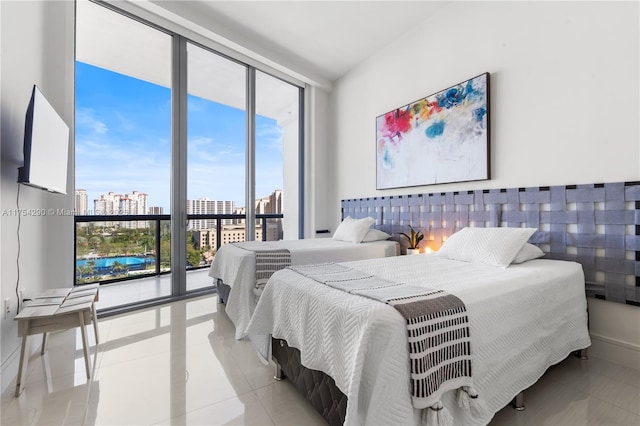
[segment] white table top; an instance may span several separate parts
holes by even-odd
[[[39,295],[29,302],[26,302],[24,307],[14,319],[19,320],[40,318],[66,314],[82,311],[91,308],[96,296],[98,289],[98,285],[88,285],[74,288],[66,288],[50,289]]]

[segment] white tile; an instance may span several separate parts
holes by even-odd
[[[255,391],[267,411],[276,425],[326,425],[326,421],[317,413],[310,403],[305,400],[298,392],[291,382],[284,380],[261,388]]]
[[[82,377],[75,375],[63,375],[44,381],[34,381],[28,382],[20,396],[11,398],[6,401],[3,397],[0,424],[5,425],[82,425],[86,414],[87,401],[94,383],[91,381],[87,382],[86,376]],[[7,389],[6,394],[13,394],[15,387]]]
[[[633,387],[640,389],[640,370],[635,370],[631,368],[617,364],[595,357],[591,357],[587,362],[591,365],[598,366],[600,374]]]
[[[595,381],[588,386],[586,390],[593,397],[610,403],[640,416],[640,389],[612,379],[604,376],[599,376],[599,380]]]
[[[263,425],[265,426],[274,424],[258,398],[253,391],[249,393],[225,400],[216,404],[208,405],[202,408],[188,412],[180,416],[175,417],[156,423],[159,425],[256,425]]]
[[[97,305],[98,309],[102,309],[114,307],[127,303],[139,302],[161,297],[166,297],[171,295],[171,273],[159,276],[155,276],[120,282],[104,285],[100,287],[100,299]],[[213,286],[213,281],[208,275],[208,269],[198,269],[200,270],[187,271],[187,285],[189,290],[198,289]]]
[[[234,340],[235,330],[222,305],[217,304],[217,296],[207,296],[177,302],[100,320],[101,343],[96,348],[92,328],[89,333],[94,376],[87,381],[78,329],[51,334],[46,355],[34,354],[30,359],[25,389],[19,398],[14,398],[15,382],[2,395],[0,425],[176,424],[180,425],[223,424],[254,425],[326,425],[325,421],[288,381],[275,382],[273,365],[262,365],[249,342]],[[587,425],[640,425],[640,397],[639,372],[596,358],[585,361],[569,358],[548,371],[525,395],[526,410],[521,413],[507,407],[496,414],[490,426]],[[31,344],[38,346],[40,341],[36,335]]]
[[[243,374],[254,390],[274,383],[275,367],[274,363],[265,364],[260,360],[256,352],[250,342],[246,341],[236,341],[228,352],[228,357]],[[219,341],[214,341],[213,346],[215,347],[220,345]]]
[[[570,357],[559,365],[552,368],[546,376],[578,391],[583,392],[597,399],[607,402],[631,412],[640,415],[640,386],[634,386],[640,372],[594,357],[587,360],[581,360],[575,357]]]
[[[100,394],[100,401],[96,415],[96,422],[102,424],[147,424],[182,415],[188,412],[250,392],[251,388],[241,372],[233,368],[224,369],[221,363],[217,362],[211,347],[206,345],[191,345],[161,354],[101,367],[96,379]]]
[[[31,382],[50,381],[58,377],[77,376],[75,382],[81,381],[83,383],[87,382],[85,362],[81,334],[78,327],[67,331],[48,333],[45,355],[41,355],[40,351],[42,340],[41,335],[34,335],[29,337],[33,349],[34,345],[38,350],[30,356],[27,366],[27,373],[26,384]],[[90,368],[92,372],[96,370],[102,355],[98,347],[96,347],[92,329],[88,332]]]
[[[595,389],[599,386],[614,382],[605,378],[600,373],[602,365],[587,366],[590,361],[581,361],[577,359],[569,358],[553,368],[535,384],[524,392],[524,401],[526,409],[522,411],[516,411],[510,407],[506,407],[496,414],[490,425],[494,426],[511,425],[515,426],[560,425],[564,426],[601,425],[640,425],[640,416],[620,407],[620,403],[616,404],[608,402],[589,393],[588,389]],[[614,390],[617,395],[622,388],[612,387],[609,392]]]

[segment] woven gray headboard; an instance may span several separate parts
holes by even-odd
[[[587,294],[593,297],[640,306],[640,181],[598,184],[463,191],[342,200],[342,215],[357,218],[370,216],[376,219],[376,228],[392,234],[394,239],[403,243],[397,234],[407,232],[409,224],[422,230],[429,245],[439,248],[443,238],[466,226],[487,226],[534,227],[539,229],[530,240],[546,252],[545,258],[577,261],[582,264],[586,280]]]

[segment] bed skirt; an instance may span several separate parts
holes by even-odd
[[[331,377],[320,371],[306,368],[301,363],[300,352],[297,348],[289,347],[285,340],[272,338],[272,358],[279,365],[284,376],[290,380],[304,397],[309,400],[318,413],[331,425],[342,425],[345,419],[347,402],[347,397],[340,391]]]

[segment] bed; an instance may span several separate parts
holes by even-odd
[[[356,242],[329,238],[250,242],[226,244],[219,249],[209,270],[209,274],[216,282],[221,299],[226,305],[226,311],[236,328],[236,338],[243,336],[263,287],[256,277],[256,251],[277,253],[288,252],[290,264],[295,265],[332,261],[337,262],[396,256],[399,252],[399,244],[395,241],[387,239],[391,236],[378,230],[371,229],[380,239],[369,241],[364,241],[368,232]]]
[[[440,401],[450,414],[454,425],[484,425],[517,395],[537,381],[550,366],[559,362],[572,352],[591,346],[588,332],[584,275],[580,263],[540,259],[538,254],[518,263],[510,263],[516,259],[511,255],[506,267],[494,265],[486,252],[469,250],[463,243],[460,257],[475,256],[473,261],[447,257],[446,250],[440,255],[420,255],[340,263],[346,268],[393,282],[400,282],[441,289],[464,302],[469,319],[474,385],[482,409],[472,412],[457,405],[456,392],[446,392]],[[274,337],[283,346],[298,348],[302,366],[328,375],[346,399],[346,405],[339,395],[331,401],[321,403],[344,409],[344,424],[421,424],[426,410],[414,408],[410,387],[406,323],[398,311],[389,305],[369,298],[351,294],[321,283],[305,274],[303,268],[282,270],[273,274],[258,303],[246,333],[254,342]],[[262,356],[269,356],[266,347],[261,346]]]

